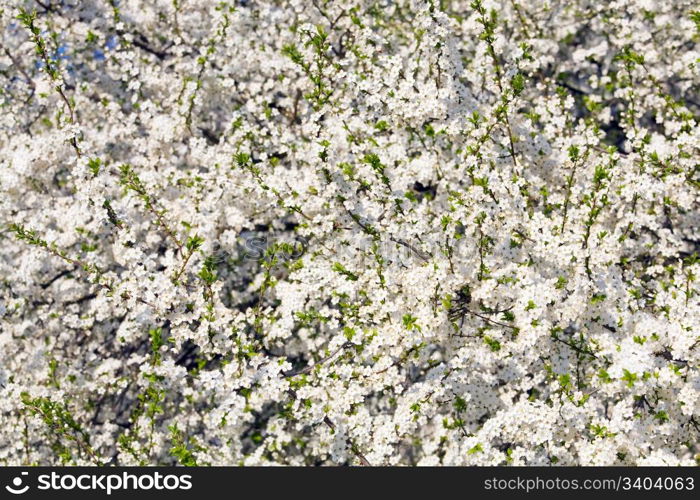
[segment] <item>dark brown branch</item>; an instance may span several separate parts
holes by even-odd
[[[287,378],[299,375],[306,374],[310,373],[315,367],[320,366],[331,359],[335,357],[338,353],[347,348],[352,346],[351,342],[347,342],[343,344],[333,352],[319,361],[302,369],[294,371],[283,373],[284,377]]]

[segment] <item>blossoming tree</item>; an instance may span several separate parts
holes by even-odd
[[[222,2],[207,0],[1,0],[0,5],[0,401],[0,464],[293,464],[535,465],[694,464],[698,458],[700,418],[698,251],[700,240],[700,13],[697,2],[557,0],[282,0]]]

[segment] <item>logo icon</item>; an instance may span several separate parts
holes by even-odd
[[[12,479],[12,484],[14,487],[7,485],[5,487],[7,491],[13,494],[22,494],[29,490],[28,484],[21,488],[23,482],[22,477],[18,476]],[[21,476],[27,476],[29,472],[21,472]]]

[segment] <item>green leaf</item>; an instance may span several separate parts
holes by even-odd
[[[186,247],[190,254],[192,253],[201,247],[205,240],[198,235],[194,235],[189,237],[186,242]]]

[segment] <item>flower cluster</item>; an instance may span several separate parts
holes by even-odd
[[[54,1],[5,0],[0,10],[0,328],[0,464],[367,465],[688,465],[700,460],[699,289],[700,257],[700,13],[695,2],[559,0],[286,0],[266,1],[154,0]]]

